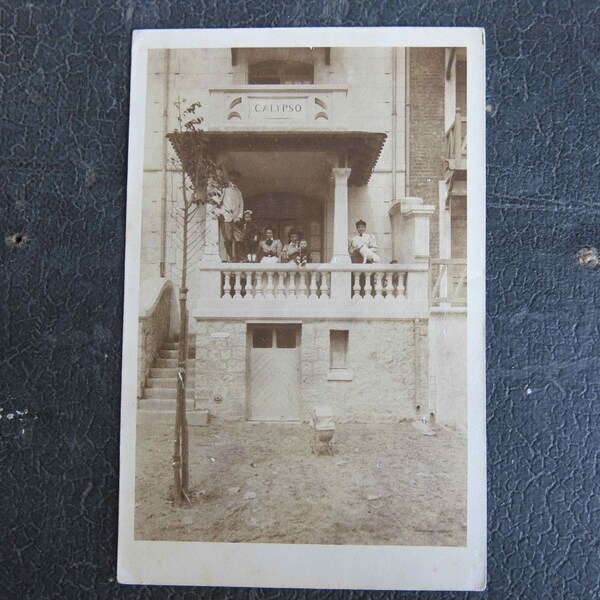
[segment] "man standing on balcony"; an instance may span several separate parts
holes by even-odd
[[[238,171],[231,171],[229,175],[229,183],[222,191],[222,198],[219,206],[214,212],[219,218],[221,233],[225,248],[227,262],[234,262],[236,259],[236,244],[242,244],[244,239],[244,232],[242,222],[242,218],[244,210],[243,205],[243,197],[241,192],[237,185],[240,179],[240,175]]]
[[[352,237],[349,251],[353,263],[378,263],[382,261],[379,255],[375,252],[378,248],[374,235],[366,233],[366,222],[362,219],[356,222],[357,235]]]

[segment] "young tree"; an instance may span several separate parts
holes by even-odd
[[[172,166],[181,172],[181,201],[174,215],[178,231],[181,235],[176,237],[181,245],[181,263],[179,295],[180,320],[179,333],[176,414],[173,461],[174,477],[174,501],[179,507],[184,497],[189,504],[189,431],[186,410],[186,385],[187,377],[189,318],[187,307],[187,279],[192,260],[201,256],[204,239],[198,229],[190,230],[200,205],[206,202],[207,196],[204,192],[209,182],[223,186],[221,173],[209,154],[203,139],[194,133],[199,133],[203,118],[195,113],[202,106],[198,101],[183,109],[186,99],[175,101],[178,125],[177,130],[168,136],[177,154],[177,158],[172,158]],[[191,135],[193,139],[188,144],[183,141]]]

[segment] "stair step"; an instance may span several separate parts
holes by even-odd
[[[168,388],[162,388],[146,387],[144,391],[144,399],[176,399],[177,395],[177,391],[176,387]],[[186,393],[186,398],[194,398],[194,391],[195,391],[193,386],[188,386]]]
[[[178,342],[167,342],[163,344],[162,349],[165,350],[178,350],[179,346]]]
[[[137,411],[137,421],[138,425],[166,425],[175,426],[175,410],[149,410],[141,409]],[[189,427],[200,427],[207,426],[209,416],[207,411],[194,410],[187,412],[187,419]]]
[[[149,376],[145,387],[177,387],[177,375],[170,375],[165,377],[155,377]],[[187,383],[188,387],[192,385],[196,382],[196,375],[193,371],[187,375],[185,382]]]
[[[151,388],[176,388],[177,383],[176,378],[172,377],[164,377],[160,378],[149,378],[146,387]],[[195,377],[192,376],[188,376],[186,383],[188,387],[194,387],[195,381]]]
[[[159,355],[160,358],[170,358],[177,359],[178,357],[178,350],[169,350],[161,349]]]
[[[167,398],[149,398],[140,400],[139,408],[145,410],[168,410],[174,413],[176,409],[176,400]],[[194,410],[194,400],[191,398],[186,398],[186,410]]]
[[[176,368],[178,363],[177,359],[167,358],[157,358],[153,366],[156,368]]]
[[[150,370],[149,377],[152,378],[160,378],[169,377],[176,378],[178,371],[178,369],[174,367],[170,368],[153,368]]]

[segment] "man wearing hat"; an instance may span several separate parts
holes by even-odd
[[[253,212],[250,210],[245,210],[243,214],[243,220],[241,224],[242,240],[240,243],[236,243],[237,262],[255,262],[258,244],[259,231],[253,221]]]
[[[243,214],[243,199],[241,191],[237,186],[240,178],[239,172],[232,170],[229,174],[229,183],[222,191],[220,205],[213,211],[219,218],[221,233],[224,244],[226,255],[226,260],[232,262],[237,259],[235,246],[240,244],[243,240],[242,218]]]
[[[357,235],[352,237],[349,251],[353,263],[378,263],[382,261],[379,255],[375,252],[378,248],[375,237],[371,234],[366,233],[366,222],[362,219],[356,222]]]

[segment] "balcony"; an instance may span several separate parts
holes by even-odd
[[[330,130],[343,129],[346,107],[347,86],[306,84],[308,85],[254,85],[230,86],[210,89],[211,115],[207,123],[208,129],[283,129],[288,130],[317,129]]]
[[[430,303],[432,307],[449,308],[466,308],[467,304],[467,263],[465,259],[435,259],[431,261],[431,282]]]
[[[193,315],[196,319],[209,318],[250,318],[271,319],[318,318],[337,319],[376,318],[387,319],[410,318],[425,318],[428,313],[428,264],[420,263],[407,265],[355,264],[341,265],[327,264],[312,264],[302,267],[292,264],[228,264],[204,265],[201,270],[202,295],[198,306]]]
[[[446,160],[449,171],[464,171],[467,167],[467,118],[462,115],[460,110],[456,110],[456,118],[446,133]]]

